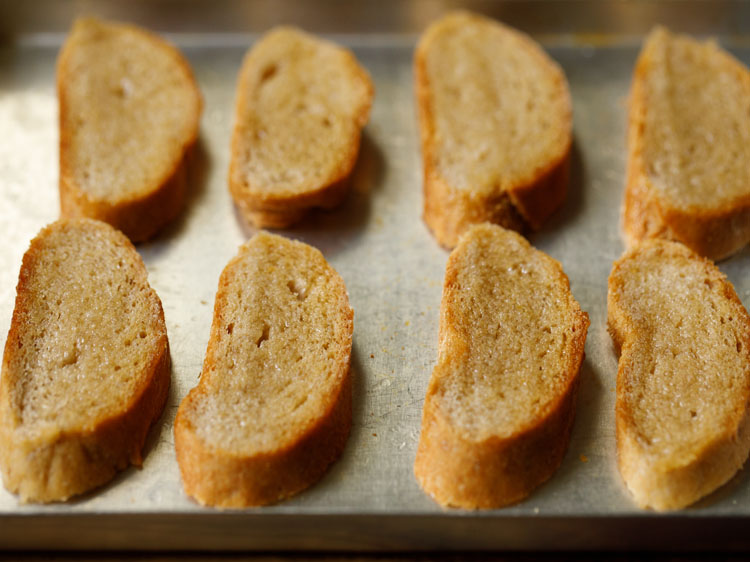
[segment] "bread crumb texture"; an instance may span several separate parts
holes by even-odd
[[[660,237],[681,241],[700,254],[716,259],[721,259],[738,250],[750,240],[750,137],[750,74],[745,66],[713,42],[700,42],[684,35],[674,34],[658,26],[647,37],[635,68],[630,106],[628,179],[624,213],[626,236],[631,245],[646,237]]]
[[[425,220],[442,244],[453,248],[461,233],[473,224],[489,220],[519,231],[527,224],[536,228],[562,203],[567,186],[567,165],[571,142],[572,110],[567,83],[561,68],[527,35],[487,18],[466,12],[453,12],[432,24],[420,38],[415,57],[415,69],[425,175]]]
[[[359,149],[361,131],[368,119],[373,96],[373,87],[369,76],[349,50],[290,27],[279,27],[266,34],[247,54],[238,79],[236,117],[232,143],[230,171],[230,191],[246,218],[257,226],[281,226],[299,220],[310,207],[330,207],[338,204],[345,194],[344,183],[352,171]]]
[[[190,67],[179,51],[152,33],[131,25],[106,22],[91,18],[77,19],[61,51],[58,62],[58,91],[60,106],[60,183],[62,211],[65,216],[89,216],[110,222],[135,240],[146,239],[181,209],[185,181],[183,168],[185,156],[197,138],[202,101]],[[151,208],[133,207],[137,202],[149,201],[162,191],[161,198],[152,202]],[[138,224],[134,213],[144,215]],[[165,205],[168,209],[152,208]]]
[[[570,293],[568,280],[558,263],[532,247],[519,235],[495,225],[483,224],[470,229],[450,256],[447,267],[441,310],[438,360],[427,390],[415,472],[420,485],[442,505],[476,508],[497,507],[519,501],[554,472],[564,456],[573,419],[575,394],[589,320]]]
[[[617,434],[620,469],[625,482],[639,505],[659,510],[674,509],[689,505],[722,485],[742,466],[750,449],[750,433],[748,429],[748,400],[750,396],[750,319],[731,285],[711,262],[698,256],[680,243],[654,240],[644,242],[615,262],[609,281],[608,310],[610,332],[621,352],[617,380]]]
[[[146,268],[127,238],[104,223],[87,219],[57,221],[40,232],[24,256],[17,291],[16,304],[4,354],[0,387],[0,460],[5,486],[26,501],[58,501],[100,485],[129,463],[140,464],[142,447],[148,429],[161,413],[169,384],[169,355],[166,329],[160,300],[148,284]]]
[[[353,324],[353,315],[343,281],[317,250],[305,244],[262,232],[245,244],[221,274],[210,338],[200,382],[180,405],[175,430],[177,452],[186,492],[201,503],[225,507],[239,507],[276,502],[314,483],[343,449],[351,422],[351,383],[349,369]]]

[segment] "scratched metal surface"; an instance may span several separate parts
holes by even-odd
[[[568,75],[574,104],[575,134],[570,192],[563,209],[531,241],[564,264],[573,292],[591,319],[574,431],[565,461],[552,479],[515,507],[478,513],[442,510],[421,492],[412,475],[424,393],[436,356],[438,314],[446,252],[437,246],[421,220],[421,168],[412,87],[411,57],[418,30],[443,6],[437,2],[413,2],[424,9],[392,33],[382,29],[369,33],[340,21],[337,26],[311,25],[352,48],[375,80],[376,98],[354,175],[352,193],[340,209],[317,213],[284,234],[317,246],[345,279],[355,313],[353,368],[355,384],[353,429],[343,456],[316,486],[279,505],[228,513],[201,508],[183,494],[173,447],[172,425],[179,402],[197,381],[206,345],[219,272],[253,231],[243,226],[231,203],[226,184],[235,77],[244,53],[258,35],[231,28],[232,34],[185,26],[189,33],[163,25],[190,60],[205,100],[199,148],[191,167],[191,187],[184,213],[154,241],[138,247],[164,306],[173,359],[172,387],[164,415],[149,436],[143,469],[127,469],[104,487],[69,503],[44,506],[19,504],[14,496],[0,489],[0,548],[408,549],[441,548],[560,548],[682,546],[713,548],[749,545],[730,530],[745,524],[750,513],[750,484],[746,470],[696,508],[660,517],[634,508],[617,472],[614,439],[614,397],[617,362],[606,329],[606,280],[613,260],[620,256],[619,210],[624,177],[626,95],[641,33],[650,26],[623,11],[622,22],[639,21],[608,34],[576,33],[533,18],[511,1],[510,20],[527,21]],[[57,111],[54,84],[55,57],[71,15],[81,7],[71,2],[54,21],[23,33],[33,16],[16,17],[20,27],[0,44],[0,287],[0,346],[6,341],[21,259],[30,239],[57,216]],[[746,12],[742,5],[724,5],[727,20],[691,20],[694,32],[718,34],[739,58],[750,64],[750,49],[736,18]],[[750,252],[746,251],[721,264],[745,303],[750,305]],[[294,20],[262,12],[258,26]],[[652,17],[680,16],[678,6]],[[561,4],[537,2],[535,7],[559,10]],[[139,12],[139,22],[148,24],[150,15]],[[572,11],[588,4],[572,2]],[[729,538],[715,539],[720,530]]]

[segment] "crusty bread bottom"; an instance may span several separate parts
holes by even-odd
[[[43,502],[62,501],[100,486],[111,480],[115,474],[131,464],[139,467],[142,463],[142,451],[149,429],[160,417],[167,399],[170,380],[171,361],[168,349],[163,355],[155,358],[153,364],[147,368],[153,373],[153,383],[145,386],[142,393],[128,410],[117,416],[111,417],[92,429],[86,428],[73,432],[56,431],[52,436],[47,433],[30,438],[26,435],[19,435],[9,430],[10,426],[5,419],[0,420],[0,454],[4,485],[10,492],[18,494],[22,502]],[[29,474],[45,475],[41,478],[28,478]]]
[[[743,417],[732,440],[715,440],[698,455],[685,463],[676,465],[667,470],[655,470],[655,460],[644,455],[642,445],[637,442],[624,420],[625,414],[618,414],[617,422],[618,463],[623,479],[637,504],[643,508],[651,508],[657,511],[681,509],[716,490],[730,480],[742,467],[746,460],[750,446],[750,414]]]
[[[573,425],[578,382],[577,377],[560,401],[555,411],[542,423],[507,439],[494,437],[480,443],[472,442],[462,436],[433,409],[425,409],[422,432],[414,469],[420,486],[442,505],[475,509],[491,509],[519,502],[552,476],[562,463],[568,444]],[[467,471],[467,458],[473,463]]]
[[[225,451],[217,455],[219,447],[204,443],[194,431],[184,430],[188,423],[179,413],[174,427],[180,427],[180,438],[175,441],[177,457],[186,493],[202,504],[230,508],[265,505],[281,501],[298,493],[320,479],[327,469],[341,454],[346,444],[351,427],[352,409],[351,384],[344,384],[329,414],[321,416],[318,426],[312,429],[300,440],[281,452],[276,451],[266,456],[232,456]],[[193,409],[191,402],[198,397],[190,393],[179,412]]]
[[[632,156],[625,191],[623,210],[623,230],[625,243],[628,248],[634,248],[640,241],[652,238],[659,238],[683,243],[696,253],[716,261],[726,259],[743,248],[750,237],[750,201],[722,213],[697,215],[689,213],[682,213],[677,210],[664,211],[648,189],[642,184],[649,180],[640,167],[641,163],[637,157]]]
[[[488,222],[522,233],[530,229],[538,230],[547,219],[562,205],[565,199],[569,180],[570,154],[568,153],[560,162],[553,166],[532,183],[511,191],[499,192],[489,197],[478,195],[470,191],[454,189],[433,172],[425,170],[423,219],[441,245],[447,249],[455,247],[461,235],[474,225]]]
[[[243,186],[230,182],[230,191],[237,206],[242,216],[249,226],[257,228],[268,228],[279,229],[289,227],[299,222],[315,208],[327,210],[338,207],[345,199],[349,191],[351,169],[347,169],[346,176],[316,192],[299,196],[293,201],[286,201],[270,204],[260,204],[251,198],[247,197]],[[352,165],[356,162],[356,153]]]
[[[60,178],[60,200],[61,218],[92,218],[108,223],[125,234],[133,242],[142,242],[152,237],[163,227],[177,217],[183,207],[187,186],[189,165],[194,145],[190,145],[186,150],[184,157],[160,188],[139,198],[113,203],[102,200],[92,200],[87,193],[80,190],[62,174]]]

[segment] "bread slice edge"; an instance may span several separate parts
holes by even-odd
[[[171,169],[166,169],[160,179],[137,195],[118,199],[113,201],[92,196],[75,181],[71,159],[71,132],[64,125],[64,118],[68,111],[69,104],[64,82],[69,78],[65,72],[69,49],[73,47],[66,41],[59,54],[56,65],[56,88],[59,106],[59,190],[61,218],[79,218],[86,217],[106,222],[122,232],[135,243],[146,241],[154,236],[177,217],[183,209],[186,195],[191,157],[198,142],[200,117],[203,109],[203,100],[190,64],[178,49],[158,35],[146,29],[127,23],[115,22],[89,17],[80,17],[74,24],[71,34],[79,21],[91,20],[125,29],[152,42],[156,48],[164,49],[171,53],[176,63],[183,69],[196,95],[197,105],[195,113],[190,116],[192,123],[190,135],[183,141],[180,159],[174,162]]]
[[[699,452],[685,462],[657,461],[649,456],[637,435],[632,415],[624,399],[624,384],[630,364],[631,351],[635,338],[633,323],[615,296],[615,278],[621,264],[647,246],[662,245],[670,252],[675,252],[682,257],[688,256],[703,263],[721,283],[724,295],[731,303],[738,317],[746,325],[744,347],[750,350],[750,319],[732,285],[711,261],[678,242],[659,239],[645,239],[628,250],[614,262],[608,285],[608,329],[618,356],[616,407],[616,437],[618,452],[618,464],[622,479],[638,507],[660,511],[670,511],[685,508],[716,491],[731,479],[744,464],[750,451],[750,409],[746,406],[742,415],[735,419],[731,429],[716,435],[702,446]]]
[[[45,227],[31,242],[22,262],[16,293],[16,300],[2,360],[2,376],[0,380],[0,470],[5,488],[18,495],[21,502],[50,502],[63,501],[97,488],[111,480],[115,474],[130,465],[141,466],[142,453],[148,433],[161,416],[167,400],[171,379],[171,359],[166,329],[158,341],[157,352],[143,369],[146,375],[127,403],[122,404],[119,410],[97,420],[94,426],[79,427],[74,430],[50,430],[30,436],[19,428],[19,421],[9,409],[11,377],[19,377],[21,373],[11,372],[10,364],[14,355],[20,352],[20,334],[28,305],[29,272],[44,235],[60,223],[92,224],[97,228],[106,228],[140,260],[132,244],[125,236],[106,225],[92,219],[62,219]],[[164,315],[160,299],[150,287],[158,307],[158,314],[163,325]]]
[[[431,100],[431,88],[426,66],[426,54],[430,38],[442,19],[432,23],[423,34],[416,47],[413,61],[416,104],[419,124],[423,171],[423,219],[441,246],[450,249],[456,246],[462,234],[475,224],[490,222],[522,233],[527,230],[539,230],[543,225],[562,205],[566,197],[569,183],[573,141],[571,132],[558,158],[551,159],[546,165],[530,173],[529,179],[520,184],[497,190],[487,197],[481,197],[471,192],[454,187],[440,174],[434,165],[434,119]],[[546,63],[557,72],[564,85],[562,89],[566,96],[568,130],[572,131],[572,104],[569,88],[562,68],[532,39],[521,32],[495,20],[490,21],[512,33],[521,35],[535,50],[540,50]],[[485,17],[459,10],[446,16],[464,15],[484,21]]]
[[[508,437],[493,435],[479,442],[467,438],[442,416],[431,399],[436,389],[440,371],[457,359],[443,356],[442,350],[448,327],[443,321],[448,305],[444,293],[441,303],[440,345],[438,362],[430,379],[423,408],[422,427],[414,468],[415,477],[423,490],[442,506],[470,509],[489,509],[507,506],[521,501],[553,475],[561,464],[568,447],[575,414],[575,406],[589,318],[571,295],[571,303],[574,307],[568,317],[573,322],[568,328],[570,339],[566,348],[564,375],[566,387],[543,407],[538,417],[527,424],[519,427]],[[570,292],[569,281],[558,261],[546,256],[554,265],[560,287]],[[463,242],[459,243],[446,268],[445,288],[456,274],[453,261]],[[532,252],[539,252],[523,240]]]

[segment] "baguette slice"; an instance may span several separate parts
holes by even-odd
[[[416,92],[420,123],[424,179],[424,219],[440,244],[448,248],[455,246],[461,234],[473,224],[489,221],[520,232],[528,226],[536,230],[562,204],[567,190],[572,120],[571,99],[563,72],[530,37],[492,20],[466,12],[453,12],[434,23],[422,35],[415,53]]]
[[[111,23],[85,17],[76,21],[58,59],[57,82],[60,111],[60,201],[62,217],[88,217],[105,221],[122,231],[134,242],[146,240],[176,216],[182,208],[186,184],[186,158],[197,137],[202,103],[198,89],[187,61],[176,49],[155,35],[131,25]]]
[[[313,207],[331,208],[339,204],[347,193],[348,181],[358,155],[361,131],[368,119],[373,97],[373,85],[368,75],[350,51],[290,27],[280,27],[269,32],[247,53],[238,78],[235,123],[231,146],[229,181],[230,191],[245,220],[258,227],[282,228],[297,222]]]
[[[238,255],[229,262],[220,278],[209,342],[199,383],[180,404],[175,424],[175,442],[178,460],[186,493],[202,504],[230,508],[268,504],[285,499],[316,482],[343,450],[351,426],[352,390],[349,370],[354,317],[343,281],[314,247],[262,232],[241,247]]]
[[[730,479],[742,466],[750,449],[750,418],[748,414],[750,395],[750,319],[731,285],[710,261],[698,256],[680,243],[649,239],[628,252],[613,265],[608,287],[608,324],[615,345],[621,352],[617,377],[616,422],[620,473],[638,506],[662,510],[683,508],[708,494]]]
[[[746,67],[713,42],[702,43],[683,35],[675,35],[660,27],[653,30],[646,40],[635,67],[630,102],[628,133],[628,159],[623,221],[626,244],[631,247],[644,238],[664,238],[680,241],[696,252],[715,260],[722,259],[737,251],[750,241],[750,73]]]
[[[63,500],[102,485],[130,463],[141,465],[141,453],[149,427],[159,418],[166,400],[170,381],[170,353],[161,302],[148,283],[146,268],[127,237],[104,223],[88,219],[63,219],[43,229],[25,254],[19,276],[15,307],[3,357],[0,381],[0,469],[6,489],[19,495],[22,501],[45,502]]]
[[[589,320],[570,293],[569,283],[559,263],[529,245],[520,235],[495,225],[485,224],[472,227],[462,238],[448,259],[441,309],[438,360],[430,381],[423,409],[422,429],[414,469],[419,485],[441,505],[469,508],[495,508],[519,501],[552,475],[563,459],[572,427],[579,372]]]

